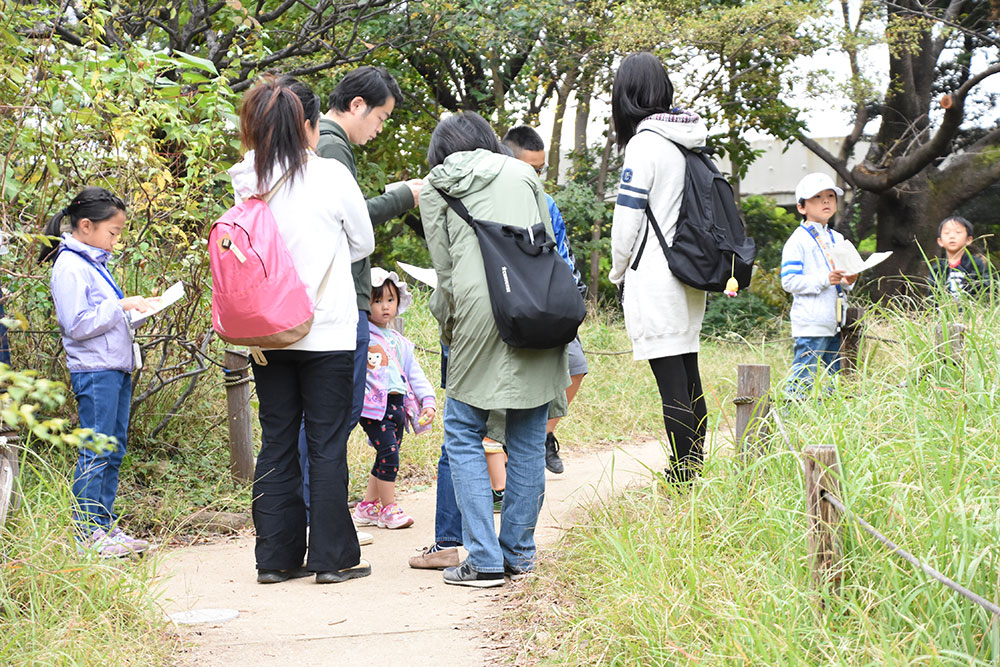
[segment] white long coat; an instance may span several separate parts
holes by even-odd
[[[625,281],[624,300],[625,325],[633,345],[634,359],[645,360],[699,351],[699,336],[705,311],[706,297],[704,292],[686,286],[673,276],[653,231],[649,230],[646,245],[637,268],[633,270],[632,264],[647,231],[646,206],[648,202],[668,244],[672,243],[684,188],[685,162],[683,154],[671,141],[692,149],[704,145],[707,129],[703,122],[673,122],[646,118],[638,125],[636,134],[626,146],[623,168],[611,231],[612,249],[612,268],[609,276],[614,285]]]

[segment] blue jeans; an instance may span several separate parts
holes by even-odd
[[[435,543],[442,547],[462,546],[462,516],[457,503],[450,464],[445,446],[442,444],[437,471],[437,487],[435,529]]]
[[[348,433],[358,424],[363,407],[367,369],[367,354],[370,335],[368,325],[367,312],[359,310],[359,314],[354,359],[354,391],[352,401],[352,408]],[[304,418],[300,425],[298,444],[299,457],[303,478],[303,496],[307,511],[307,523],[309,519],[310,496],[309,479],[309,463],[305,432],[305,423]]]
[[[545,478],[544,457],[545,430],[548,408],[547,404],[528,409],[508,409],[506,415],[506,443],[508,452],[507,477],[499,538],[494,530],[493,499],[482,443],[489,411],[449,398],[446,402],[444,419],[445,447],[450,464],[456,499],[462,518],[463,542],[468,552],[468,564],[477,572],[503,572],[505,563],[519,571],[533,570],[535,554],[534,532],[544,495]]]
[[[72,488],[77,505],[74,518],[83,533],[88,536],[96,527],[109,531],[118,518],[113,509],[119,482],[119,470],[125,454],[131,395],[131,375],[125,371],[109,371],[71,372],[71,383],[78,405],[80,426],[117,439],[119,445],[112,451],[99,454],[85,448],[80,448]]]
[[[794,393],[810,388],[819,371],[819,364],[822,363],[822,368],[831,374],[836,374],[840,368],[840,334],[828,337],[795,337],[793,346],[794,354],[788,390]]]

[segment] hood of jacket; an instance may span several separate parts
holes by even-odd
[[[691,149],[704,146],[708,134],[707,127],[704,122],[697,114],[687,111],[682,111],[669,114],[659,114],[645,118],[636,126],[636,133],[646,130],[650,130],[686,148]]]
[[[482,190],[492,182],[512,157],[482,149],[454,153],[448,156],[443,163],[436,166],[430,171],[427,180],[431,185],[456,198],[461,198],[468,194]]]
[[[254,167],[255,150],[251,150],[246,153],[241,161],[231,167],[228,171],[231,178],[235,193],[244,201],[254,195],[264,194],[270,190],[273,186],[284,174],[286,169],[283,165],[275,164],[268,178],[266,183],[259,183]]]

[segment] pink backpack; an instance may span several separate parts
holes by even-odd
[[[212,298],[212,317],[214,330],[224,341],[241,346],[281,348],[296,342],[309,332],[313,320],[314,306],[296,269],[291,256],[282,238],[268,203],[287,178],[287,173],[267,194],[255,196],[230,209],[213,223],[209,235],[209,256],[213,287]],[[331,263],[318,290],[317,301],[321,298],[330,274]],[[263,359],[255,350],[254,358]]]

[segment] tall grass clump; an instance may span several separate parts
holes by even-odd
[[[553,559],[544,562],[520,609],[534,649],[520,656],[528,663],[623,665],[704,664],[806,665],[847,664],[996,665],[1000,659],[1000,619],[920,573],[849,521],[844,524],[844,580],[839,592],[811,589],[805,530],[804,490],[798,460],[779,435],[773,435],[764,454],[743,463],[718,446],[707,460],[703,477],[686,489],[655,484],[629,491],[592,510],[565,537]],[[991,601],[1000,601],[1000,363],[1000,315],[992,303],[947,303],[927,309],[868,308],[868,330],[883,340],[864,343],[858,371],[800,402],[777,401],[794,451],[811,444],[835,443],[841,456],[843,501],[888,537],[940,571]],[[965,352],[958,363],[946,361],[934,331],[951,321],[966,324]],[[773,386],[780,387],[780,374],[772,373]]]
[[[71,498],[67,470],[52,468],[50,452],[40,453],[34,447],[21,450],[20,490],[23,495],[20,508],[9,515],[5,526],[0,526],[0,665],[83,665],[168,664],[177,641],[165,616],[149,592],[155,575],[155,555],[142,559],[103,559],[77,550],[71,518]]]

